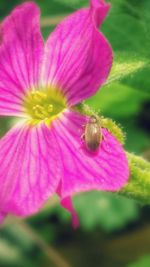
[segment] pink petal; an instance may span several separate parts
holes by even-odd
[[[74,229],[78,228],[79,226],[79,221],[78,216],[75,211],[73,206],[71,197],[67,197],[63,199],[62,198],[61,203],[62,207],[68,210],[70,213],[72,217],[72,224]]]
[[[90,0],[91,7],[93,10],[93,14],[95,17],[95,23],[97,27],[101,24],[107,15],[108,12],[110,8],[110,4],[109,3],[105,3],[105,0]]]
[[[109,9],[109,5],[102,1],[91,0],[91,7],[86,9],[82,9],[76,12],[64,20],[51,35],[46,44],[43,79],[47,84],[59,87],[60,89],[66,97],[70,106],[74,105],[93,95],[105,81],[107,79],[112,63],[112,51],[108,42],[102,34],[98,31],[97,27],[101,24]]]
[[[88,152],[83,141],[81,137],[84,132],[84,126],[86,122],[87,118],[78,113],[75,113],[71,111],[66,111],[63,116],[59,121],[54,122],[55,136],[57,136],[57,144],[60,151],[61,158],[63,169],[61,184],[61,188],[59,188],[59,193],[62,199],[72,195],[78,192],[90,190],[96,190],[117,191],[127,183],[129,175],[128,163],[123,149],[121,145],[111,133],[106,129],[102,129],[103,136],[103,140],[97,153]]]
[[[21,5],[14,9],[12,13],[2,22],[0,29],[0,38],[1,42],[0,47],[0,115],[17,115],[21,111],[22,97],[26,91],[33,86],[37,85],[39,80],[40,66],[41,59],[43,54],[43,42],[42,37],[40,31],[40,13],[39,9],[35,3],[29,2]]]
[[[36,212],[49,197],[55,192],[59,182],[60,174],[57,147],[52,129],[50,131],[43,123],[39,126],[35,127],[20,125],[14,128],[5,136],[0,141],[0,210],[1,214],[10,213],[22,216],[25,216]]]

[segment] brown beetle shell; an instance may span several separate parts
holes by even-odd
[[[95,116],[91,116],[89,119],[88,123],[86,124],[84,137],[86,146],[88,150],[93,152],[97,150],[99,147],[100,143],[102,139],[102,135],[100,123],[99,119]]]

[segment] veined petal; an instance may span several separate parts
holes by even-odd
[[[108,42],[102,34],[98,31],[97,27],[101,24],[109,9],[109,5],[102,0],[91,0],[91,7],[86,9],[82,9],[76,12],[67,18],[61,23],[58,26],[54,32],[50,36],[46,44],[43,69],[43,75],[42,79],[44,83],[55,86],[60,88],[67,99],[70,106],[74,105],[93,95],[105,81],[109,73],[112,63],[112,51]]]
[[[55,134],[57,142],[59,148],[64,171],[62,174],[61,186],[59,186],[59,194],[61,197],[63,199],[76,193],[83,191],[92,190],[96,190],[117,191],[127,183],[129,175],[128,163],[123,149],[121,145],[111,133],[109,133],[107,129],[102,129],[103,139],[100,145],[100,147],[97,153],[88,152],[83,141],[81,137],[84,132],[84,126],[87,120],[87,118],[81,114],[70,111],[66,111],[63,116],[59,121],[54,122],[54,127],[56,134]]]
[[[12,13],[4,20],[0,26],[0,91],[0,115],[11,115],[15,116],[22,112],[21,103],[22,105],[22,97],[27,90],[32,87],[37,85],[39,79],[40,67],[41,59],[43,55],[43,41],[40,30],[40,13],[39,9],[36,4],[31,2],[28,2],[21,5],[14,9]]]
[[[35,127],[20,125],[14,128],[5,136],[0,141],[0,211],[0,215],[8,213],[23,216],[29,215],[37,211],[48,198],[55,192],[58,185],[60,176],[59,171],[59,165],[57,149],[57,145],[54,138],[52,129],[50,130],[43,124]]]

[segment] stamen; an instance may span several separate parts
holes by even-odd
[[[48,107],[48,111],[51,112],[53,111],[53,105],[51,103]]]
[[[65,99],[62,96],[58,90],[49,88],[49,90],[45,90],[41,91],[39,90],[35,91],[35,90],[30,92],[28,96],[27,95],[24,101],[24,105],[26,113],[31,117],[31,119],[36,121],[36,123],[37,123],[42,120],[46,120],[50,121],[52,120],[65,109],[66,105]]]
[[[47,98],[47,97],[46,93],[38,91],[32,91],[31,94],[32,100],[37,101],[41,100],[42,98],[43,100]]]

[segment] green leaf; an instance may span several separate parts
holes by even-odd
[[[142,256],[141,258],[134,263],[128,264],[127,267],[146,267],[150,266],[150,254],[148,255]]]
[[[81,227],[88,230],[92,230],[94,228],[99,225],[100,226],[106,231],[113,231],[117,229],[121,229],[125,227],[128,223],[137,219],[138,215],[138,208],[134,201],[129,200],[122,197],[119,197],[112,194],[111,193],[99,192],[92,191],[75,197],[74,200],[75,207],[79,216],[80,220]]]
[[[147,10],[145,3],[147,1],[138,1],[134,6],[131,1],[123,0],[125,1],[117,0],[112,0],[112,7],[108,16],[104,23],[103,22],[102,30],[107,37],[110,42],[112,46],[114,51],[121,51],[132,52],[132,55],[136,53],[140,56],[149,56],[149,40],[147,28],[147,24],[146,17],[143,15],[146,14]]]
[[[47,0],[47,1],[36,0],[36,2],[40,7],[42,12],[42,16],[49,16],[50,19],[52,17],[50,16],[58,15],[56,16],[66,13],[70,13],[74,11],[74,10],[71,6],[67,5],[66,5],[64,1],[58,1],[58,2],[55,0],[50,0],[52,1]]]
[[[73,7],[72,8],[76,9],[80,8],[84,6],[88,6],[88,1],[86,0],[70,0],[72,1],[64,0],[55,0],[53,1],[60,4],[61,3],[62,3],[69,7]]]
[[[120,83],[114,83],[109,86],[107,86],[98,91],[96,95],[87,100],[86,103],[90,105],[90,107],[98,111],[105,116],[110,116],[115,119],[118,118],[125,118],[138,113],[140,109],[140,105],[142,101],[150,99],[150,94],[139,91],[134,90],[133,88],[126,85],[124,85]]]
[[[136,153],[143,153],[149,147],[150,139],[149,134],[145,131],[139,126],[138,128],[138,122],[136,117],[133,116],[128,118],[127,119],[120,122],[122,124],[120,125],[125,125],[126,139],[125,145],[125,149],[132,152],[134,151]]]
[[[121,54],[119,59],[119,55],[117,55],[118,61],[116,58],[115,60],[109,77],[105,85],[111,84],[112,82],[121,80],[122,79],[129,75],[131,75],[139,70],[144,68],[148,65],[148,61],[147,61],[143,59],[136,59],[136,57],[133,57],[133,54],[130,58],[129,54],[126,56]]]
[[[101,227],[104,231],[109,232],[125,228],[127,224],[134,221],[138,218],[139,214],[139,209],[137,204],[132,200],[110,193],[95,191],[83,193],[82,194],[75,196],[73,200],[75,208],[80,220],[80,227],[88,231],[91,231],[97,227]],[[70,214],[66,211],[58,206],[54,209],[58,213],[59,217],[63,222],[70,221]]]
[[[13,8],[20,3],[20,0],[12,0],[10,1],[0,1],[0,16],[3,16],[8,14],[8,11],[9,13],[12,9]]]
[[[133,74],[135,75],[129,75],[129,76],[124,78],[122,82],[127,85],[132,87],[132,88],[137,90],[142,91],[150,95],[150,78],[149,80],[150,66],[148,65],[146,65],[142,70],[142,68],[136,73]]]

